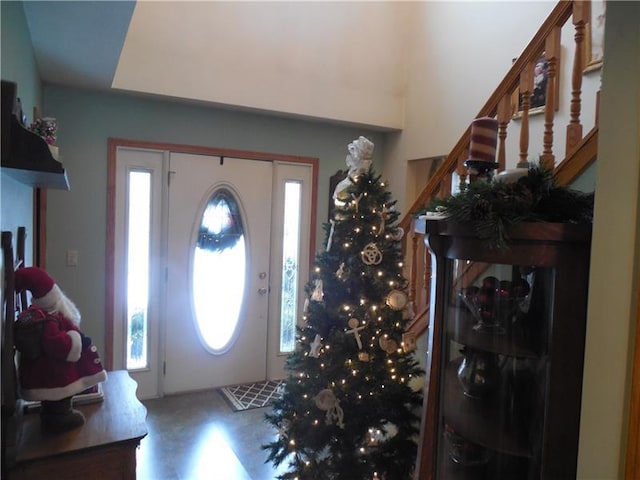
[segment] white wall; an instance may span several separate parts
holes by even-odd
[[[557,3],[548,1],[522,2],[449,1],[445,2],[416,2],[414,14],[415,27],[410,50],[406,104],[405,129],[397,134],[392,134],[385,153],[386,162],[384,173],[398,196],[398,207],[402,211],[410,206],[414,198],[404,198],[402,189],[407,183],[407,160],[447,154],[473,119],[510,68],[513,59],[522,52]],[[562,103],[555,119],[554,132],[554,152],[559,160],[564,157],[565,132],[568,121],[574,46],[574,26],[570,23],[562,30],[560,75]],[[531,138],[530,159],[537,159],[542,150],[543,115],[530,117]],[[510,123],[507,141],[507,168],[514,167],[518,160],[519,144],[518,121]],[[593,99],[600,82],[600,72],[594,72],[583,77],[583,97]],[[581,117],[585,133],[594,125],[595,103],[585,101]]]
[[[115,88],[186,98],[389,128],[402,128],[403,114],[408,30],[406,26],[413,8],[412,3],[398,2],[137,2],[113,83]]]

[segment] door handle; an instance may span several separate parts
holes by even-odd
[[[260,288],[259,287],[258,292],[261,295],[265,295],[268,291],[268,289],[266,288]]]

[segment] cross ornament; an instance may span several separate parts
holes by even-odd
[[[359,332],[365,328],[365,326],[358,327],[359,323],[358,319],[354,318],[351,318],[348,323],[348,326],[352,328],[346,331],[347,334],[353,334],[355,338],[359,348],[361,351],[363,346]]]

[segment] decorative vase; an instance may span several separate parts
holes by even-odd
[[[55,159],[53,160],[58,160],[59,152],[58,146],[48,144],[48,147],[52,156]]]
[[[463,355],[463,359],[458,369],[457,375],[463,389],[463,393],[470,398],[483,398],[489,393],[497,387],[500,381],[500,369],[498,363],[497,355],[490,352],[476,350],[466,347],[460,351]]]
[[[486,464],[490,458],[490,451],[478,444],[471,442],[460,435],[449,425],[445,423],[445,430],[444,434],[449,444],[449,455],[452,461],[462,466],[467,467],[482,465]]]

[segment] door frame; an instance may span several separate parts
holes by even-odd
[[[315,230],[317,215],[317,201],[319,158],[310,157],[220,148],[168,143],[153,142],[109,137],[108,142],[107,212],[106,221],[106,254],[105,277],[105,349],[103,357],[104,363],[107,370],[114,370],[115,333],[114,324],[115,302],[115,268],[116,264],[115,253],[116,187],[116,171],[117,151],[119,147],[124,147],[167,151],[179,153],[187,153],[214,156],[240,158],[276,162],[302,163],[310,166],[312,171],[310,224],[312,230]],[[311,231],[309,237],[309,266],[311,267],[315,254],[315,232]]]

